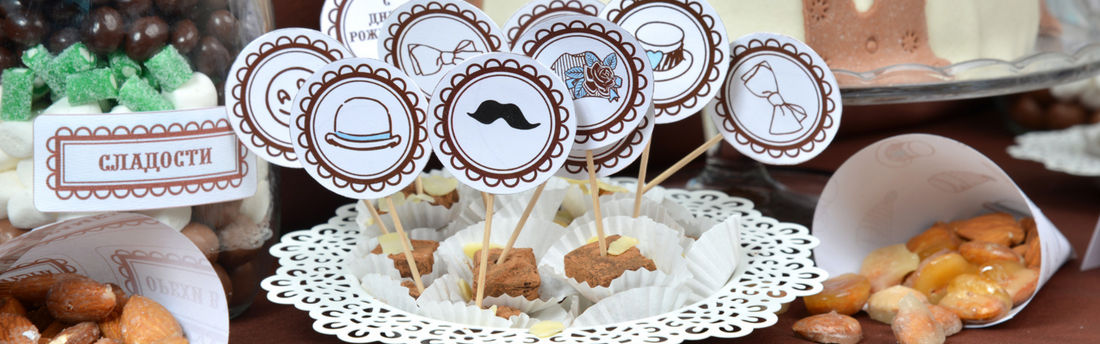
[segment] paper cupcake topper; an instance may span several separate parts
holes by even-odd
[[[302,157],[302,163],[308,173],[326,188],[343,196],[358,199],[375,199],[391,195],[413,182],[431,156],[431,150],[425,125],[427,101],[411,78],[396,68],[377,60],[362,58],[352,58],[338,61],[321,68],[307,80],[294,99],[290,132],[295,144],[295,152]]]
[[[474,56],[501,50],[503,43],[502,35],[498,27],[479,9],[461,0],[413,0],[394,10],[382,26],[378,41],[379,46],[378,50],[382,60],[403,70],[429,95],[443,75],[458,64]]]
[[[514,43],[532,27],[548,19],[570,15],[578,15],[597,16],[605,5],[597,0],[535,0],[528,3],[514,13],[502,27],[508,47],[514,47]]]
[[[831,143],[840,125],[842,106],[840,91],[833,74],[822,58],[806,45],[789,36],[767,33],[757,33],[741,37],[731,44],[731,59],[730,72],[718,96],[712,104],[711,118],[727,141],[741,153],[767,164],[792,165],[807,161],[815,157]]]
[[[619,26],[602,19],[586,16],[565,16],[546,20],[542,23],[534,26],[516,42],[512,52],[529,56],[551,68],[565,84],[577,110],[577,131],[574,149],[579,150],[601,148],[615,143],[630,135],[643,119],[652,101],[654,87],[653,74],[646,61],[646,55],[639,42]]]
[[[631,165],[634,161],[640,158],[645,147],[652,138],[652,134],[655,124],[654,111],[651,105],[641,123],[629,136],[610,145],[592,151],[595,173],[599,177],[609,177]],[[583,180],[588,178],[586,151],[574,149],[570,153],[567,161],[562,169],[558,171],[557,175],[563,177]]]
[[[652,67],[655,81],[654,99],[657,124],[672,123],[683,119],[704,108],[716,95],[721,84],[726,78],[729,60],[727,32],[718,14],[706,1],[696,0],[612,0],[603,10],[599,16],[617,24],[633,34],[642,45]]]
[[[320,26],[322,32],[334,38],[346,46],[357,57],[378,58],[378,38],[383,30],[382,25],[392,11],[409,0],[326,0],[322,8]]]
[[[262,36],[247,45],[238,56],[226,81],[225,90],[227,101],[226,111],[231,125],[244,144],[252,151],[265,160],[284,167],[301,168],[288,132],[293,98],[306,79],[318,69],[332,62],[351,55],[339,42],[314,30],[292,28],[273,31]]]
[[[460,181],[478,190],[498,194],[518,193],[534,187],[550,178],[562,167],[573,145],[576,128],[576,118],[573,101],[565,84],[553,70],[525,56],[507,53],[490,53],[469,59],[447,73],[437,87],[428,109],[428,128],[432,135],[432,146],[445,167]]]

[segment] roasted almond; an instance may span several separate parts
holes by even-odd
[[[182,328],[170,312],[161,305],[153,300],[140,295],[133,295],[127,302],[121,318],[123,340],[124,344],[152,344],[166,338],[183,335]]]
[[[129,297],[120,287],[112,283],[108,286],[110,286],[116,297],[116,304],[113,310],[104,318],[98,321],[97,324],[99,327],[102,335],[107,338],[115,339],[122,342],[121,317],[122,313]]]
[[[40,330],[41,336],[40,341],[43,341],[47,343],[69,326],[59,321],[54,320],[54,321],[44,328]]]
[[[57,283],[49,292],[46,305],[51,315],[56,319],[68,323],[95,322],[107,317],[116,306],[116,295],[109,285],[100,283],[90,279],[69,279]]]
[[[89,322],[83,322],[67,328],[62,331],[51,340],[48,344],[92,344],[100,338],[100,332],[98,327],[95,323]]]
[[[189,344],[189,341],[185,338],[181,336],[172,336],[174,337],[169,337],[156,342],[153,344]]]
[[[959,236],[969,240],[993,242],[1007,246],[1010,246],[1024,242],[1025,236],[1025,232],[1023,227],[1011,215],[1003,213],[993,213],[972,218],[968,220],[953,222],[951,225]]]
[[[103,337],[105,338],[101,338],[93,344],[125,344],[120,340],[119,340]]]
[[[18,315],[24,317],[28,316],[26,310],[20,301],[19,301],[10,295],[2,295],[0,298],[0,313],[5,313]]]
[[[36,344],[41,336],[36,328],[27,318],[17,315],[4,313],[0,315],[0,343],[11,344]]]
[[[49,326],[56,321],[49,313],[48,309],[45,307],[40,307],[30,312],[28,318],[40,332],[44,332],[47,328]]]
[[[86,279],[87,277],[76,274],[67,273],[63,274],[56,274],[38,275],[27,277],[15,282],[12,286],[11,293],[15,298],[21,301],[28,306],[40,305],[45,303],[50,289],[59,282],[69,279],[78,279],[76,278]]]

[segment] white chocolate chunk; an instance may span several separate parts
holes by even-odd
[[[563,323],[556,321],[541,321],[533,326],[529,330],[529,332],[537,337],[542,338],[548,338],[553,336],[563,331],[565,327]]]
[[[465,302],[470,302],[473,298],[473,291],[469,283],[464,279],[459,278],[457,284],[460,291]]]
[[[98,102],[92,102],[87,104],[77,105],[71,105],[68,100],[68,98],[61,98],[44,110],[42,114],[99,114],[103,112]]]
[[[629,249],[639,244],[639,240],[635,238],[625,236],[621,236],[620,238],[609,244],[607,251],[608,255],[616,256],[621,254],[625,252]]]
[[[5,121],[0,123],[0,150],[13,157],[19,159],[33,157],[33,122],[29,121]]]
[[[385,234],[378,237],[379,243],[382,249],[382,253],[387,255],[389,254],[402,253],[404,252],[404,248],[401,242],[399,233],[395,232],[390,232],[392,233]],[[412,247],[410,242],[410,248]]]
[[[28,159],[23,159],[18,162],[16,170],[18,177],[19,181],[24,187],[29,188],[33,187],[33,182],[34,162],[33,158],[26,158]]]
[[[482,242],[471,242],[463,246],[463,251],[467,257],[474,261],[475,255],[478,251],[482,249]],[[494,248],[499,248],[503,249],[503,246],[495,243],[490,243],[490,250]]]
[[[449,194],[457,188],[458,182],[457,178],[452,178],[441,176],[422,176],[423,191],[429,195],[438,196],[443,196]]]
[[[192,210],[192,207],[188,206],[186,207],[169,208],[138,211],[137,213],[153,218],[169,226],[178,231],[182,230],[190,222]]]
[[[205,75],[199,72],[194,72],[191,78],[176,89],[170,92],[164,92],[163,95],[166,98],[174,105],[176,110],[196,109],[205,108],[216,107],[218,102],[217,90],[214,83]]]
[[[56,220],[56,213],[44,213],[39,211],[34,207],[33,200],[33,193],[31,188],[24,188],[11,197],[7,205],[8,216],[13,226],[22,229],[31,229],[51,223]]]
[[[240,212],[250,218],[254,223],[259,224],[267,217],[271,204],[271,196],[270,183],[266,180],[258,183],[256,193],[251,197],[245,198],[242,202],[240,208]]]

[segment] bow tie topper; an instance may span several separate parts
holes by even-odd
[[[411,61],[410,65],[413,71],[417,75],[433,75],[440,72],[446,66],[453,66],[466,60],[471,57],[485,53],[476,49],[473,40],[461,40],[453,50],[449,51],[442,51],[434,47],[423,44],[412,44],[408,46],[409,54]]]
[[[802,163],[816,156],[830,144],[838,129],[842,111],[840,90],[830,69],[810,47],[792,37],[769,33],[754,33],[740,38],[731,43],[731,58],[730,71],[709,112],[717,127],[727,141],[740,152],[764,163],[786,165]]]

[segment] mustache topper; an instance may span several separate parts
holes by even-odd
[[[485,100],[474,113],[468,113],[468,115],[483,124],[487,125],[491,124],[501,118],[511,127],[518,130],[528,130],[536,128],[542,124],[540,123],[531,124],[526,118],[518,106],[510,103],[504,104],[498,102],[494,100]]]

